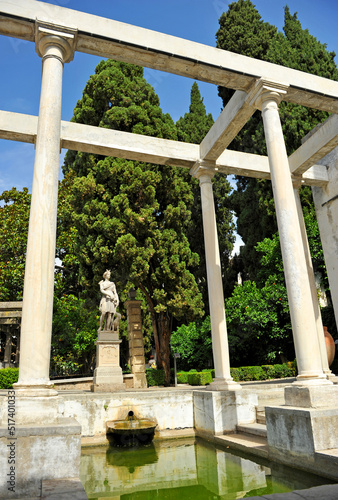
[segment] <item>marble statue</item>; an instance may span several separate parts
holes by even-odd
[[[111,274],[110,270],[106,270],[103,276],[104,279],[99,282],[100,289],[102,296],[99,307],[101,313],[100,320],[100,325],[98,331],[103,331],[103,326],[105,326],[104,331],[118,331],[118,326],[119,320],[121,316],[116,310],[119,304],[119,298],[116,289],[115,283],[110,280]]]

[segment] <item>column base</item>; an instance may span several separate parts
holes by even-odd
[[[338,423],[338,409],[334,408],[301,408],[280,406],[278,407],[266,407],[267,438],[269,447],[269,456],[275,458],[279,458],[284,455],[284,459],[294,460],[297,457],[306,459],[313,462],[315,453],[322,450],[336,449],[338,446],[338,435],[336,431]]]
[[[208,386],[207,385],[206,390],[215,391],[226,391],[241,390],[242,386],[231,378],[228,379],[224,378],[214,378],[212,383]]]
[[[46,397],[57,396],[58,394],[54,387],[54,383],[46,384],[33,384],[35,385],[22,384],[18,382],[13,384],[13,389],[17,396],[31,396]]]
[[[301,386],[293,385],[285,387],[284,391],[285,399],[285,406],[288,406],[302,408],[338,408],[338,386],[331,383],[333,382],[326,381],[330,383],[327,385]]]
[[[7,423],[0,427],[0,498],[4,499],[35,498],[40,498],[43,480],[54,480],[70,478],[79,478],[80,472],[81,437],[81,425],[73,418],[63,418],[53,424],[48,422],[38,425],[16,425],[14,435],[9,436]],[[87,498],[83,496],[79,497],[75,498]]]
[[[58,395],[57,390],[29,387],[16,390],[9,390],[4,399],[0,421],[0,425],[6,425],[8,417],[15,421],[16,425],[41,425],[47,422],[52,423],[56,422],[58,418]]]
[[[328,379],[324,373],[322,376],[315,377],[311,376],[302,375],[298,375],[295,382],[294,381],[292,385],[297,386],[328,386],[333,384],[333,382],[329,380]]]
[[[232,390],[222,391],[215,391],[197,390],[193,391],[194,421],[195,429],[198,435],[220,435],[228,433],[236,432],[236,426],[239,424],[253,423],[256,419],[256,407],[258,404],[257,394],[245,390],[241,391]]]

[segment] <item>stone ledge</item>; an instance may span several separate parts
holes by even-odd
[[[46,436],[61,435],[65,436],[70,435],[81,435],[81,426],[75,418],[59,418],[56,423],[48,424],[49,423],[36,425],[32,424],[23,425],[23,424],[15,426],[15,437],[42,436]],[[0,426],[0,438],[8,438],[8,431],[7,426]]]

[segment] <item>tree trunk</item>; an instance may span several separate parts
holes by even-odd
[[[167,312],[162,312],[157,315],[158,317],[158,335],[160,346],[160,352],[162,361],[162,365],[164,370],[165,376],[164,385],[169,387],[170,383],[170,345],[171,329],[170,327],[171,323],[170,318]]]
[[[169,387],[170,383],[170,340],[172,329],[172,323],[171,318],[167,311],[163,311],[159,313],[156,313],[153,303],[149,295],[143,286],[139,284],[140,287],[145,294],[151,317],[157,360],[157,367],[164,369],[165,376],[164,385]]]

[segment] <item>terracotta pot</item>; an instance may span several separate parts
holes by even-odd
[[[327,327],[324,326],[324,332],[325,342],[329,367],[332,363],[335,357],[335,345],[334,340],[330,333],[327,331]]]

